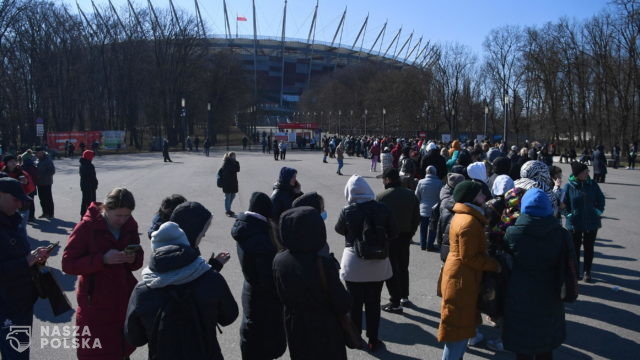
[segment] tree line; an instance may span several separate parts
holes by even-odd
[[[320,113],[325,123],[331,111],[331,122],[336,122],[338,110],[342,113],[341,121],[347,121],[346,130],[362,131],[367,118],[367,132],[381,134],[383,130],[389,134],[416,134],[417,129],[437,133],[451,133],[454,137],[462,133],[484,134],[484,118],[487,114],[487,134],[502,134],[505,114],[508,122],[509,143],[523,143],[526,138],[582,146],[593,146],[597,143],[623,146],[638,140],[640,133],[640,61],[638,50],[640,42],[640,2],[636,0],[616,0],[602,12],[585,21],[572,21],[565,18],[539,26],[503,26],[490,31],[483,44],[484,57],[479,59],[469,47],[458,43],[440,44],[434,53],[438,56],[424,68],[407,67],[396,69],[369,63],[335,72],[314,85],[303,97],[301,115],[317,119]]]

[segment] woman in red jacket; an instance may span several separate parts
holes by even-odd
[[[131,192],[123,188],[116,188],[108,194],[104,204],[94,202],[90,205],[81,222],[77,224],[70,236],[63,253],[62,266],[63,271],[68,274],[78,275],[76,324],[79,328],[78,333],[79,347],[77,351],[78,359],[122,360],[130,355],[135,348],[126,343],[123,336],[125,317],[129,298],[137,282],[132,272],[140,268],[143,261],[143,251],[139,248],[131,252],[124,251],[128,246],[139,244],[138,225],[131,215],[135,207],[135,201]]]

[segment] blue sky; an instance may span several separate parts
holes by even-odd
[[[364,46],[371,45],[387,19],[388,24],[384,42],[388,44],[402,25],[401,41],[406,40],[410,33],[414,31],[414,42],[420,36],[435,42],[458,42],[470,46],[478,55],[482,55],[482,42],[491,29],[507,24],[524,26],[539,25],[565,17],[577,20],[584,20],[600,12],[608,6],[608,1],[587,0],[422,0],[386,0],[320,0],[316,40],[331,41],[346,5],[347,12],[342,44],[352,44],[366,16],[370,14]],[[287,37],[306,39],[316,0],[289,0],[287,16]],[[258,31],[260,35],[280,36],[284,0],[256,0]],[[239,34],[252,34],[252,15],[251,0],[227,0],[232,30],[235,34],[236,14],[247,17],[248,22],[238,22]],[[224,34],[222,0],[199,0],[202,14],[210,30],[216,34]],[[176,7],[195,14],[194,0],[173,0]],[[92,12],[91,0],[77,0],[84,12]],[[151,0],[155,7],[169,7],[169,0]],[[117,9],[126,5],[126,0],[112,0]],[[97,6],[107,6],[107,0],[94,0]],[[74,13],[76,9],[73,0],[61,0],[71,5]],[[134,4],[146,4],[146,0],[132,0]]]

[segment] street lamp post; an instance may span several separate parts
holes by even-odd
[[[384,107],[382,110],[382,136],[384,137],[386,136],[385,127],[385,120],[386,110]]]
[[[337,134],[339,138],[341,131],[341,110],[339,110],[338,113],[338,129]]]
[[[505,93],[504,100],[505,107],[504,112],[504,123],[503,144],[506,150],[507,147],[508,133],[508,114],[509,102],[509,98],[508,94]]]
[[[364,135],[367,135],[367,117],[368,111],[366,108],[364,111]]]
[[[213,140],[212,139],[213,122],[211,110],[211,104],[209,101],[207,104],[207,139],[208,137],[210,144]]]
[[[350,110],[350,114],[349,121],[351,124],[351,133],[352,135],[354,131],[353,124],[353,110]]]
[[[181,110],[180,114],[181,122],[181,135],[182,149],[185,150],[186,148],[185,140],[186,138],[186,130],[185,126],[186,116],[186,103],[185,98],[181,98]]]
[[[487,120],[489,109],[487,105],[485,105],[484,110],[484,135],[485,141],[487,138]]]

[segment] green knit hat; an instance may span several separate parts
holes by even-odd
[[[480,191],[482,190],[482,186],[478,183],[470,180],[466,180],[458,184],[455,188],[453,193],[453,197],[456,202],[463,203],[472,202]]]

